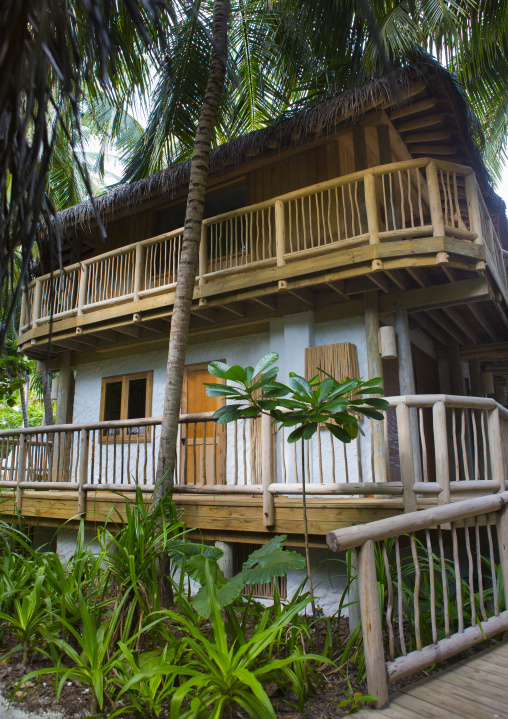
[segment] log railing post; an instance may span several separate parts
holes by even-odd
[[[80,277],[79,291],[78,304],[78,315],[83,315],[83,307],[85,306],[87,299],[87,291],[88,279],[89,265],[85,264],[81,264]]]
[[[87,429],[83,429],[81,437],[78,482],[78,514],[86,514],[86,492],[83,486],[87,483],[88,473],[89,438],[91,432]]]
[[[201,238],[199,250],[199,285],[204,285],[206,281],[205,276],[207,273],[208,258],[207,237],[207,231],[208,225],[203,222],[201,230]]]
[[[269,485],[276,481],[274,470],[275,464],[273,436],[273,421],[271,416],[263,414],[261,417],[261,441],[263,504],[263,525],[269,527],[275,525],[275,516],[274,495],[268,491]]]
[[[450,502],[450,480],[449,465],[448,438],[446,418],[446,407],[444,403],[440,401],[433,405],[433,426],[435,449],[436,482],[441,486],[442,490],[438,496],[438,504],[445,504]]]
[[[426,168],[426,173],[428,189],[431,220],[433,227],[433,236],[444,236],[444,222],[437,168],[437,165],[435,161],[431,161]]]
[[[286,250],[285,223],[285,212],[284,203],[280,200],[275,200],[275,226],[276,248],[277,265],[281,266],[286,264],[284,257]]]
[[[369,693],[376,697],[376,708],[383,708],[388,702],[388,690],[382,633],[382,627],[377,580],[374,542],[369,538],[357,551],[358,579],[363,636],[368,689]]]
[[[496,521],[498,544],[500,565],[504,591],[505,607],[508,607],[508,506],[504,506],[497,514]]]
[[[379,243],[379,229],[377,205],[376,199],[375,180],[374,176],[371,172],[367,172],[364,177],[365,204],[366,206],[367,221],[369,236],[369,244],[375,244]]]
[[[42,280],[37,278],[35,285],[32,318],[34,327],[37,321],[41,317],[42,305]]]
[[[20,331],[24,327],[28,324],[28,290],[25,284],[22,290],[21,301],[20,321],[19,326]]]
[[[416,495],[413,488],[415,481],[413,450],[410,409],[406,404],[398,404],[396,409],[398,432],[399,453],[400,461],[401,477],[403,488],[403,503],[405,512],[412,512],[416,510],[417,506]]]
[[[471,173],[465,177],[467,205],[470,223],[470,230],[478,235],[475,240],[475,244],[484,244],[484,241],[482,229],[481,216],[476,178],[475,174]]]
[[[19,483],[25,480],[27,459],[27,445],[28,437],[24,434],[20,434],[19,439],[17,463],[17,471],[16,480],[17,484],[16,493],[16,504],[19,513],[22,509],[22,504],[23,490]]]
[[[139,243],[136,247],[135,259],[134,278],[133,289],[134,301],[139,301],[139,293],[144,289],[143,281],[144,277],[145,251],[145,246]]]
[[[491,469],[491,479],[499,481],[501,492],[505,491],[505,467],[503,459],[503,450],[499,412],[499,408],[495,407],[493,410],[489,411],[487,416],[488,436],[489,454]],[[485,479],[488,479],[487,472],[486,467],[485,475]]]

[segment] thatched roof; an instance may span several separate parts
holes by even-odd
[[[284,149],[332,132],[339,123],[353,123],[367,112],[378,107],[388,108],[398,104],[400,98],[412,83],[425,80],[430,94],[453,104],[464,156],[460,161],[474,167],[483,190],[490,200],[490,205],[498,205],[498,213],[504,215],[504,204],[493,192],[489,175],[482,160],[480,149],[483,139],[479,123],[466,100],[458,82],[452,75],[439,67],[423,63],[395,71],[391,76],[372,80],[360,86],[348,90],[310,109],[301,110],[280,118],[271,126],[240,137],[213,149],[210,158],[210,172],[214,173],[226,167],[237,166],[256,155],[273,152],[273,148]],[[118,186],[94,200],[97,208],[106,223],[118,213],[135,212],[145,201],[164,196],[169,198],[189,181],[190,160],[168,168],[139,181]],[[94,214],[91,201],[87,200],[59,213],[60,219],[68,229],[93,222]]]

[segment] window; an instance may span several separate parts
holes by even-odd
[[[153,371],[144,372],[103,378],[102,385],[100,421],[108,421],[143,418],[151,416]],[[143,440],[150,439],[150,427],[134,427],[126,428],[109,428],[101,430],[101,441],[122,441],[127,438],[131,441],[139,441],[138,436],[143,436]]]

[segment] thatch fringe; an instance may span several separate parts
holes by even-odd
[[[338,123],[352,123],[368,111],[382,105],[386,107],[397,104],[398,98],[413,82],[423,79],[427,81],[430,91],[438,97],[452,100],[456,108],[459,127],[468,157],[463,159],[474,166],[484,191],[491,196],[491,202],[496,198],[504,206],[491,189],[491,179],[483,163],[479,148],[483,145],[483,137],[479,123],[466,100],[458,82],[450,73],[440,67],[422,63],[397,70],[391,76],[372,80],[361,86],[350,89],[310,109],[297,111],[290,115],[280,118],[271,126],[245,135],[213,149],[210,158],[210,173],[216,172],[227,166],[238,166],[250,156],[263,154],[275,147],[282,149],[296,145],[306,140],[329,134]],[[145,201],[161,196],[171,197],[176,190],[187,184],[189,179],[190,161],[185,161],[134,183],[120,185],[95,200],[95,204],[105,224],[117,212],[136,208]],[[88,200],[58,213],[62,224],[69,229],[93,222],[94,214],[91,201]]]

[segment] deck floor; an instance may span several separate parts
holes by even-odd
[[[409,719],[413,718],[438,719],[508,719],[508,643],[504,643],[454,665],[448,669],[434,676],[404,687],[392,698],[389,706],[383,710],[363,709],[355,715],[359,719]]]

